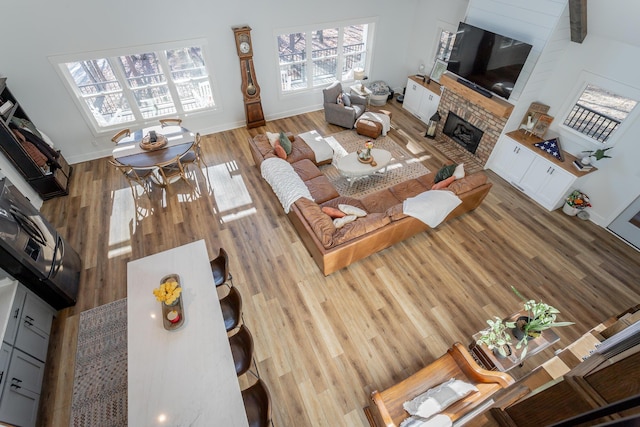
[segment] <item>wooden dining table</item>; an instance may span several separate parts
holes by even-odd
[[[172,160],[188,152],[192,147],[195,141],[195,137],[194,133],[180,126],[167,126],[163,127],[159,125],[149,127],[132,132],[131,135],[120,140],[112,152],[113,158],[122,164],[134,167],[140,169],[149,169]],[[157,135],[161,135],[167,139],[167,144],[159,148],[150,150],[143,149],[140,144],[143,139],[151,131],[155,131]]]

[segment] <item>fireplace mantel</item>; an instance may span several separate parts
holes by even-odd
[[[513,110],[514,106],[508,102],[500,98],[496,97],[488,98],[470,88],[467,87],[458,82],[455,77],[448,73],[445,73],[440,80],[441,85],[463,97],[473,104],[477,105],[495,115],[506,119],[510,116]]]

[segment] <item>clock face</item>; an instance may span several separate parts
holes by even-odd
[[[244,54],[249,53],[250,49],[250,44],[246,41],[242,41],[239,46],[240,52]]]

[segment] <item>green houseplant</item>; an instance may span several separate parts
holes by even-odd
[[[598,161],[604,158],[611,158],[611,156],[607,155],[606,152],[607,151],[613,148],[614,147],[609,147],[607,148],[594,150],[582,151],[583,153],[587,153],[585,157],[589,158],[590,157],[594,157],[596,161]]]
[[[499,317],[495,316],[495,320],[490,319],[486,321],[489,326],[487,329],[480,331],[480,335],[476,343],[479,345],[482,344],[486,345],[488,349],[493,351],[496,356],[505,358],[511,354],[510,344],[512,339],[508,325],[502,321]]]
[[[516,349],[523,348],[520,358],[522,359],[526,356],[528,343],[529,340],[540,336],[541,332],[549,328],[567,326],[574,324],[573,322],[556,322],[556,315],[560,313],[556,308],[545,303],[527,299],[512,285],[512,289],[517,296],[522,299],[524,308],[527,312],[527,316],[523,316],[519,318],[514,322],[507,322],[507,327],[512,328],[515,337],[520,340],[516,345]]]

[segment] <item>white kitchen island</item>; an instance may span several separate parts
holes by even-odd
[[[180,247],[129,262],[127,270],[128,328],[128,425],[135,426],[248,426],[247,420],[220,307],[210,268],[207,250],[203,239]],[[161,306],[152,293],[153,289],[159,286],[161,278],[169,274],[178,274],[183,288],[182,294],[185,322],[180,328],[170,331],[164,329]]]

